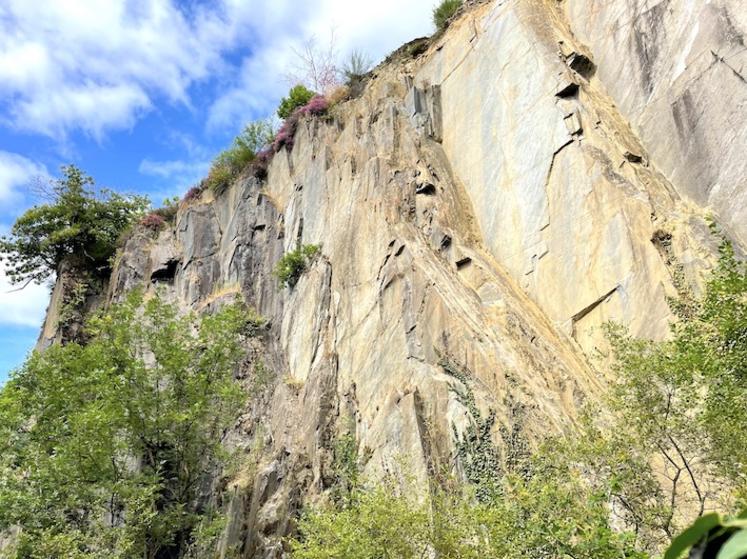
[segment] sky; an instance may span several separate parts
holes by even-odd
[[[61,165],[73,163],[94,177],[98,185],[124,192],[148,194],[156,206],[168,197],[180,195],[206,174],[211,160],[251,120],[271,115],[289,86],[287,75],[296,60],[294,52],[310,40],[325,44],[333,33],[340,58],[357,49],[377,62],[404,42],[433,32],[431,20],[432,0],[378,0],[374,2],[351,2],[347,0],[215,0],[1,0],[0,5],[0,235],[7,232],[17,217],[38,201],[36,186],[57,176]],[[32,285],[14,292],[0,266],[0,382],[23,361],[37,339],[49,296],[49,286]]]

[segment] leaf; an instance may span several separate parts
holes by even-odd
[[[740,559],[747,556],[747,530],[743,529],[733,534],[722,547],[717,556],[716,559]]]
[[[667,550],[664,555],[664,559],[679,559],[685,551],[702,539],[711,529],[721,524],[721,516],[717,513],[709,513],[697,519],[693,524],[674,539]]]

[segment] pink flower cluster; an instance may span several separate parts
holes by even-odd
[[[305,116],[320,116],[326,113],[329,107],[329,102],[324,96],[316,95],[304,106],[299,109],[300,113]]]
[[[194,186],[190,188],[184,196],[183,199],[184,202],[188,202],[197,199],[202,193],[203,189],[199,186]]]
[[[140,222],[141,226],[145,227],[154,231],[159,231],[165,224],[165,218],[156,212],[152,212],[142,218]]]

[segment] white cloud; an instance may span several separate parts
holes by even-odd
[[[245,58],[234,84],[209,109],[208,128],[233,127],[255,116],[271,113],[280,96],[289,88],[282,75],[294,58],[293,48],[300,49],[305,40],[315,36],[320,42],[328,40],[330,33],[334,29],[337,49],[343,56],[354,49],[362,51],[377,62],[406,41],[432,33],[431,11],[435,0],[384,0],[352,3],[347,0],[319,0],[315,3],[293,2],[296,8],[275,19],[269,33],[264,33],[249,56]]]
[[[209,7],[194,3],[189,10],[177,7],[175,0],[66,0],[50,0],[43,5],[25,0],[5,0],[0,7],[0,100],[6,107],[4,121],[16,128],[62,138],[72,129],[81,129],[98,138],[110,129],[131,127],[140,112],[149,110],[160,95],[172,102],[189,104],[188,89],[195,81],[220,74],[226,68],[222,55],[249,36],[247,32],[252,5],[261,1],[225,0]]]
[[[0,202],[6,203],[14,198],[18,195],[18,188],[29,184],[40,178],[44,179],[49,176],[45,168],[24,157],[10,152],[0,151]]]
[[[261,113],[269,113],[286,86],[280,78],[292,54],[292,47],[310,36],[326,37],[332,27],[336,28],[341,53],[357,47],[378,59],[406,40],[431,31],[430,13],[434,0],[383,0],[355,4],[345,0],[274,0],[224,0],[182,3],[172,0],[48,0],[43,4],[27,0],[6,0],[0,4],[0,104],[5,107],[0,116],[6,125],[63,140],[70,131],[81,129],[99,140],[108,130],[131,128],[141,114],[153,109],[161,99],[190,106],[190,87],[199,80],[214,79],[227,84],[226,92],[211,106],[208,125],[222,127]],[[238,69],[231,66],[225,57],[231,52],[251,52]]]
[[[14,286],[10,284],[1,265],[0,266],[0,324],[19,326],[41,327],[49,300],[49,288],[44,285],[31,284],[19,291],[14,291],[20,286]]]

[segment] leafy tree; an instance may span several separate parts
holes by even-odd
[[[88,345],[72,343],[33,354],[0,391],[0,531],[19,526],[20,531],[12,558],[73,557],[155,558],[176,556],[186,549],[199,522],[209,511],[203,491],[211,476],[218,473],[227,456],[221,448],[222,433],[234,419],[244,397],[232,373],[242,354],[242,332],[247,332],[247,314],[240,304],[229,306],[208,317],[178,316],[173,307],[157,297],[146,300],[137,292],[90,321]]]
[[[62,168],[63,177],[53,182],[50,203],[35,206],[18,218],[12,228],[9,236],[0,237],[0,257],[7,262],[7,274],[13,283],[32,282],[40,283],[57,271],[64,259],[74,259],[82,268],[104,271],[108,269],[108,263],[115,250],[117,238],[149,205],[147,198],[136,196],[123,196],[108,190],[93,191],[94,180],[75,166],[71,165]]]
[[[287,97],[283,98],[277,111],[278,117],[282,119],[286,119],[298,108],[305,106],[315,96],[314,92],[306,88],[304,85],[298,84],[291,89]]]
[[[439,31],[443,30],[447,27],[449,19],[455,14],[457,10],[462,4],[462,0],[442,0],[440,4],[433,9],[433,23]]]

